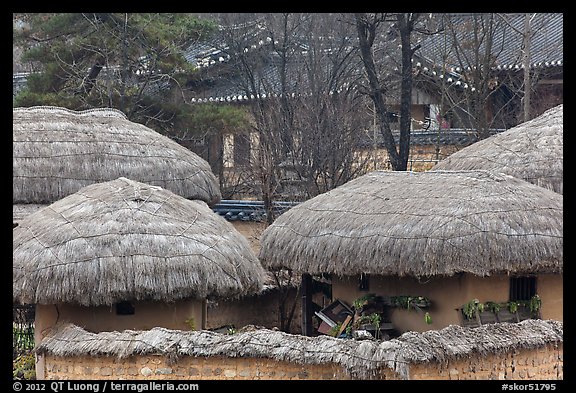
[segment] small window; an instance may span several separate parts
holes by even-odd
[[[133,304],[129,302],[125,301],[117,303],[116,304],[116,314],[119,315],[134,315],[135,311],[135,308]]]
[[[525,277],[514,277],[510,279],[510,291],[509,300],[514,301],[526,301],[531,299],[536,293],[536,277],[532,276],[527,276]]]
[[[359,290],[362,291],[369,291],[369,275],[365,273],[361,273],[360,275],[359,282]]]

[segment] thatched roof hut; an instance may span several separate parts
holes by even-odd
[[[255,293],[261,290],[266,274],[244,237],[234,229],[230,223],[216,214],[202,201],[188,200],[168,190],[123,178],[112,181],[90,185],[24,218],[19,226],[13,230],[13,302],[44,304],[73,303],[86,306],[107,305],[126,300],[154,300],[167,302],[187,298],[205,298],[209,296],[236,296]]]
[[[555,191],[561,194],[563,193],[563,104],[547,111],[539,117],[521,124],[506,131],[475,143],[452,154],[434,166],[431,170],[469,170],[482,169],[505,173],[525,180],[529,182]]]
[[[355,378],[371,378],[379,368],[388,367],[404,378],[408,378],[410,364],[430,362],[445,362],[451,359],[516,351],[521,348],[540,348],[548,344],[559,344],[563,342],[563,323],[559,321],[543,320],[526,320],[519,323],[490,324],[475,328],[470,328],[454,325],[441,329],[421,333],[409,332],[395,339],[384,341],[367,341],[345,340],[327,336],[309,337],[265,329],[237,333],[232,335],[206,331],[181,331],[157,328],[145,331],[132,330],[91,333],[77,326],[68,324],[58,326],[37,348],[37,353],[65,357],[84,356],[110,356],[120,359],[135,355],[161,355],[173,359],[184,356],[206,357],[215,356],[264,358],[301,364],[337,364]]]
[[[563,271],[563,200],[562,195],[508,175],[478,171],[388,172],[380,171],[367,174],[291,208],[263,232],[259,257],[264,265],[270,269],[287,268],[310,274],[331,273],[342,275],[370,274],[420,277],[464,273],[483,276],[499,273],[558,273]]]
[[[208,163],[199,156],[165,136],[143,125],[129,121],[122,112],[112,109],[96,109],[79,112],[57,107],[13,108],[13,204],[49,204],[69,195],[90,184],[112,180],[123,177],[164,188],[186,198],[202,200],[213,206],[221,197],[217,180]]]

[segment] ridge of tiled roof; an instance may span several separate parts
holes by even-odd
[[[563,13],[535,13],[531,20],[531,30],[533,34],[530,40],[530,68],[537,68],[563,65]],[[503,14],[496,20],[494,41],[494,69],[523,69],[523,35],[525,14],[516,14]],[[447,66],[457,70],[461,66],[454,52],[454,46],[451,33],[430,36],[421,42],[421,48],[416,52],[416,56],[424,62],[441,66]],[[458,40],[461,42],[466,39],[466,33],[472,33],[472,31],[466,31],[466,23],[471,21],[472,15],[454,15],[450,17],[454,25],[460,28],[458,32]],[[471,68],[473,64],[469,64],[465,67]],[[460,45],[461,50],[465,45]]]
[[[220,202],[212,207],[212,210],[229,221],[248,221],[261,222],[266,220],[266,213],[263,201],[241,200],[221,200]],[[273,201],[273,209],[276,215],[279,215],[290,209],[291,207],[295,206],[300,202]]]

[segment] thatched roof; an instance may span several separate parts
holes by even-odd
[[[555,191],[561,194],[563,193],[563,104],[547,111],[539,117],[521,124],[506,131],[475,143],[449,156],[434,166],[431,170],[469,170],[482,169],[505,173],[525,180],[529,182]]]
[[[18,223],[27,216],[47,206],[46,204],[17,204],[13,206],[13,222]]]
[[[207,162],[194,153],[165,136],[143,125],[129,121],[122,112],[112,109],[97,109],[78,112],[56,107],[13,108],[13,204],[48,204],[69,195],[90,184],[112,180],[123,177],[164,188],[189,199],[200,199],[212,205],[221,199],[219,185]]]
[[[301,364],[337,364],[354,378],[367,379],[373,377],[379,368],[388,367],[404,378],[409,378],[409,367],[411,363],[443,362],[450,359],[492,354],[503,353],[521,348],[541,348],[547,345],[556,345],[563,342],[563,322],[548,320],[525,320],[519,323],[505,323],[489,324],[478,327],[464,327],[452,325],[440,330],[432,330],[421,333],[409,332],[389,341],[358,341],[327,336],[309,337],[265,329],[254,330],[231,335],[207,331],[182,331],[157,328],[146,331],[133,331],[90,333],[77,326],[68,324],[57,326],[53,332],[44,338],[36,350],[39,354],[48,353],[60,357],[79,356],[109,356],[124,358],[135,355],[157,354],[171,357],[190,356],[203,357],[216,356],[265,358]]]
[[[312,274],[329,273],[348,275],[367,273],[384,275],[413,276],[451,275],[462,272],[483,276],[499,273],[531,273],[542,272],[555,273],[563,271],[563,200],[562,195],[508,175],[478,171],[391,172],[378,171],[367,174],[291,208],[263,232],[259,257],[265,267],[273,270],[282,267]]]
[[[84,305],[109,305],[118,301],[146,299],[168,301],[191,297],[203,298],[209,296],[232,297],[259,292],[262,288],[266,273],[253,253],[247,240],[227,221],[213,212],[204,201],[188,200],[164,189],[123,178],[117,180],[91,185],[24,218],[13,231],[13,298],[15,302],[49,304],[69,302]]]

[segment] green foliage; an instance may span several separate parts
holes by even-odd
[[[333,337],[336,337],[339,331],[342,326],[342,322],[338,322],[336,325],[330,328],[327,334]]]
[[[392,305],[409,310],[412,309],[417,309],[426,307],[430,307],[431,302],[429,299],[423,296],[392,296],[391,301]]]
[[[208,124],[215,129],[223,124],[232,127],[239,123],[240,115],[232,111],[217,111],[211,119],[182,102],[181,93],[172,94],[172,90],[178,89],[177,79],[182,84],[193,67],[183,56],[183,51],[191,42],[208,36],[217,29],[215,22],[184,13],[65,13],[37,13],[33,14],[15,14],[15,18],[20,18],[28,22],[29,28],[14,31],[14,43],[25,48],[21,61],[29,63],[38,71],[27,78],[27,86],[13,101],[14,106],[52,105],[81,110],[97,107],[111,107],[123,111],[130,120],[150,126],[165,133],[190,129],[197,131]],[[222,120],[219,116],[231,116]],[[161,81],[162,88],[156,88]]]
[[[500,311],[501,307],[502,306],[498,303],[490,301],[488,301],[484,303],[485,308],[489,311],[494,312],[492,313],[497,313]]]
[[[381,323],[381,315],[378,313],[372,313],[372,314],[360,316],[354,323],[354,328],[359,329],[362,325],[366,324],[370,324],[374,326],[376,334],[376,338],[379,338],[380,327]]]
[[[354,300],[352,304],[353,308],[358,312],[361,312],[362,308],[375,298],[376,296],[377,295],[371,293],[362,296]]]
[[[380,326],[381,322],[381,315],[377,313],[372,313],[372,314],[360,316],[354,323],[354,327],[357,328],[364,324],[373,324],[376,328],[378,330]]]
[[[36,380],[35,367],[35,357],[33,352],[29,352],[20,355],[13,360],[13,378],[20,380]]]
[[[14,326],[13,329],[13,347],[19,350],[26,350],[33,349],[34,345],[33,330],[29,330]]]
[[[478,312],[482,312],[484,308],[484,304],[480,303],[478,299],[473,299],[467,303],[463,305],[462,311],[466,318],[470,320],[471,319],[475,318],[475,317]]]
[[[521,307],[526,307],[529,309],[532,316],[536,316],[541,307],[541,300],[538,294],[536,294],[528,301],[521,301],[511,300],[507,302],[499,303],[491,301],[487,301],[484,303],[479,302],[477,298],[470,301],[462,306],[462,312],[468,320],[475,318],[476,314],[485,310],[492,312],[496,314],[503,308],[507,308],[510,313],[517,313],[520,306]]]
[[[195,321],[194,317],[191,317],[187,319],[186,318],[185,323],[189,326],[190,330],[196,330]]]
[[[535,294],[530,300],[528,305],[531,313],[533,315],[537,315],[541,307],[541,300],[538,294]]]
[[[348,324],[348,325],[345,330],[346,337],[350,337],[352,336],[352,332],[353,328],[352,324]]]
[[[391,301],[392,305],[399,308],[409,310],[419,311],[423,308],[429,307],[431,305],[431,301],[427,298],[423,296],[408,296],[403,295],[399,296],[392,296]],[[424,315],[424,319],[425,323],[430,324],[432,323],[432,319],[428,311]]]
[[[186,113],[185,117],[193,132],[206,132],[210,134],[220,133],[224,131],[232,132],[232,130],[247,129],[249,125],[248,120],[248,114],[245,109],[233,106],[225,105],[203,104],[193,106],[188,113]]]
[[[24,89],[13,99],[13,107],[27,107],[44,105],[45,106],[59,106],[74,110],[75,109],[81,107],[81,105],[71,97],[64,97],[56,93],[38,93],[31,91],[28,89]]]

